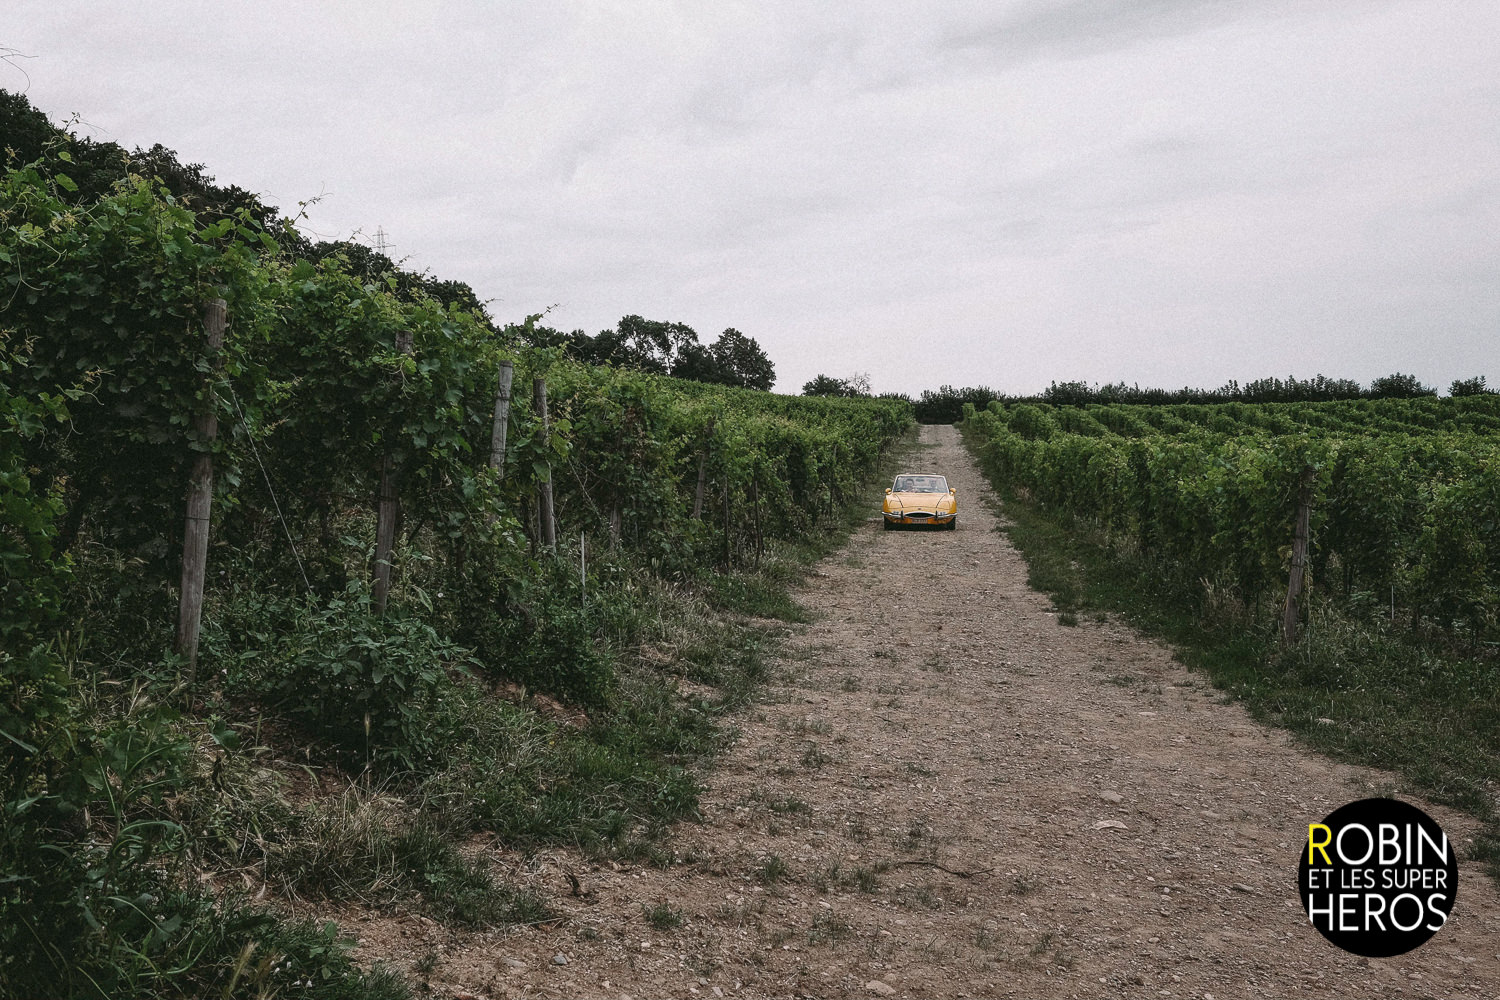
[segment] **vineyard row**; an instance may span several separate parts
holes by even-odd
[[[988,471],[1002,487],[1099,525],[1116,543],[1126,544],[1259,607],[1286,585],[1300,487],[1305,481],[1310,495],[1311,581],[1325,592],[1332,591],[1395,617],[1399,608],[1416,628],[1432,627],[1474,643],[1494,640],[1500,620],[1500,396],[1287,404],[1236,404],[1148,407],[1117,405],[1070,407],[992,404],[984,410],[966,409],[964,426]]]

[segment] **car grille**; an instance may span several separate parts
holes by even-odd
[[[924,511],[906,511],[904,516],[911,518],[929,518],[934,516],[932,513]]]

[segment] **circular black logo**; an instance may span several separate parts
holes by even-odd
[[[1346,951],[1366,957],[1388,957],[1405,953],[1425,943],[1446,923],[1457,895],[1456,851],[1439,825],[1418,808],[1393,799],[1373,798],[1353,802],[1334,811],[1320,823],[1310,824],[1299,862],[1299,889],[1307,917],[1324,937]]]

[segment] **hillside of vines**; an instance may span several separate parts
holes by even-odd
[[[1286,585],[1284,551],[1291,542],[1298,484],[1304,469],[1312,469],[1312,576],[1324,590],[1343,598],[1377,602],[1418,631],[1437,631],[1473,645],[1494,641],[1500,621],[1500,395],[1478,395],[1451,399],[1355,400],[1327,403],[1061,407],[995,404],[965,417],[989,469],[1009,487],[1023,489],[1039,503],[1092,519],[1113,536],[1170,562],[1188,575],[1212,581],[1253,605],[1262,605]]]
[[[1471,811],[1489,824],[1471,851],[1500,877],[1500,489],[1500,395],[1479,392],[1465,396],[1296,403],[1060,406],[992,403],[982,410],[968,405],[962,426],[969,445],[1008,504],[1011,536],[1027,557],[1034,585],[1053,594],[1065,626],[1085,614],[1119,614],[1176,646],[1180,655],[1265,720],[1295,731],[1306,743],[1338,758],[1392,770],[1421,792]],[[1288,636],[1286,612],[1300,501],[1308,499],[1306,583]]]
[[[499,334],[483,315],[331,257],[296,257],[247,210],[201,218],[150,177],[131,173],[94,199],[79,200],[63,149],[49,163],[12,164],[0,184],[0,761],[5,777],[0,846],[0,995],[273,995],[406,996],[408,983],[350,965],[336,928],[284,920],[273,906],[238,895],[220,872],[253,872],[262,895],[408,905],[447,923],[488,926],[545,917],[543,902],[513,893],[457,849],[462,838],[484,832],[513,847],[562,842],[600,853],[650,853],[653,830],[695,811],[693,765],[723,745],[717,718],[746,699],[761,671],[754,620],[791,614],[782,589],[816,548],[843,531],[845,507],[913,417],[903,401],[802,399],[589,365]],[[208,531],[207,581],[197,662],[173,649],[185,531]],[[371,591],[380,493],[396,508],[389,603]],[[202,455],[212,456],[212,515],[194,527],[183,500]],[[512,364],[516,389],[498,454],[495,412],[500,363]],[[205,339],[206,303],[228,310],[222,345]],[[540,519],[545,486],[555,501],[556,543]],[[546,382],[549,425],[530,404],[535,379]],[[322,778],[293,795],[297,769]]]

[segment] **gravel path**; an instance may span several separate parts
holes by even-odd
[[[524,870],[568,920],[519,932],[453,936],[419,920],[376,921],[351,927],[382,953],[411,960],[440,945],[432,982],[436,995],[581,997],[962,996],[1036,997],[1500,996],[1500,899],[1477,865],[1463,867],[1454,917],[1428,945],[1397,959],[1361,960],[1326,944],[1301,915],[1294,870],[1307,825],[1345,802],[1394,789],[1390,775],[1328,763],[1255,723],[1156,645],[1111,622],[1059,626],[1048,599],[1028,589],[1024,562],[997,527],[988,489],[952,427],[925,427],[912,465],[944,472],[959,491],[962,519],[956,532],[882,532],[874,519],[820,567],[800,597],[816,619],[786,643],[777,681],[741,722],[742,738],[707,780],[703,825],[681,825],[666,845],[681,861],[667,868],[601,866],[560,853],[532,860]],[[1474,832],[1467,818],[1424,804],[1460,844]],[[586,898],[572,896],[564,868],[578,875]],[[666,903],[656,927],[642,909]]]

